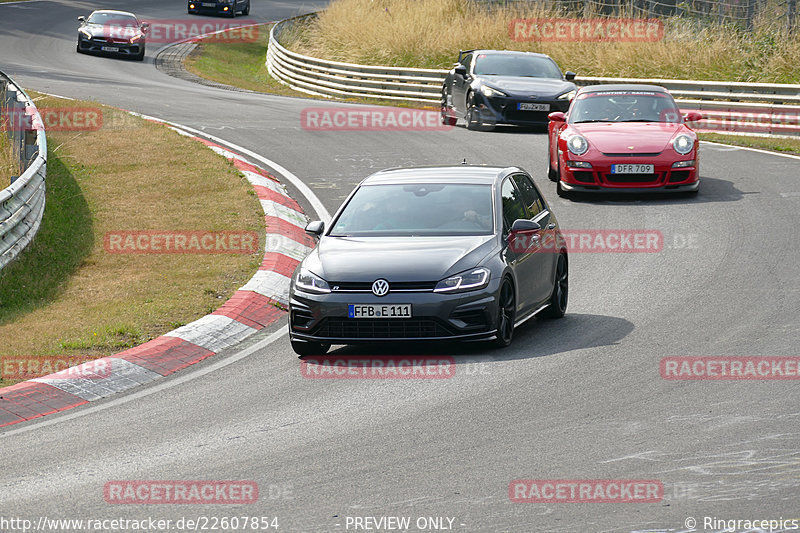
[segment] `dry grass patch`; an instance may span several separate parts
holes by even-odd
[[[800,71],[796,66],[800,58],[800,36],[787,34],[779,15],[786,7],[779,6],[766,8],[757,19],[754,31],[746,32],[731,27],[705,26],[693,20],[673,17],[663,19],[666,37],[660,42],[571,42],[567,43],[514,41],[509,34],[509,22],[517,18],[543,18],[575,16],[546,10],[541,3],[516,3],[495,6],[489,11],[484,4],[459,0],[333,0],[318,18],[301,31],[289,33],[281,42],[294,51],[316,57],[356,63],[437,68],[449,68],[455,60],[459,49],[513,49],[546,53],[554,58],[563,69],[577,71],[579,75],[777,82],[795,83],[800,81]]]
[[[166,128],[102,106],[104,128],[93,132],[53,132],[48,134],[48,169],[46,213],[38,236],[17,262],[0,272],[0,356],[59,355],[108,355],[148,340],[215,310],[258,269],[263,252],[263,212],[248,181],[226,160],[200,144]],[[195,254],[133,255],[108,254],[102,241],[107,232],[148,230],[255,231],[260,235],[261,253],[200,255]],[[37,107],[101,107],[91,102],[72,102],[39,96]]]

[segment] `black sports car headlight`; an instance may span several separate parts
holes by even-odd
[[[481,267],[469,270],[439,281],[434,289],[434,292],[447,293],[463,292],[485,288],[489,284],[490,274],[489,268]]]
[[[331,292],[328,282],[315,274],[304,268],[301,268],[296,278],[295,283],[296,287],[302,291],[317,294],[326,294]]]
[[[91,39],[92,38],[92,34],[87,31],[83,29],[81,29],[80,28],[79,33],[87,39]]]
[[[501,91],[487,85],[483,85],[481,88],[481,91],[485,97],[507,97],[508,95]]]

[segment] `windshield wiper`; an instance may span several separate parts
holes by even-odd
[[[621,120],[617,122],[658,122],[657,120],[649,119],[630,119],[628,120]]]
[[[610,122],[615,122],[610,120],[593,119],[591,120],[583,120],[575,121],[572,123],[591,123]]]

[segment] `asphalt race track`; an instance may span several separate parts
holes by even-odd
[[[38,1],[0,5],[0,68],[29,89],[106,103],[183,124],[247,148],[282,165],[306,182],[331,213],[361,178],[383,167],[467,162],[521,166],[533,172],[564,229],[649,229],[663,233],[664,249],[656,253],[572,253],[569,314],[561,321],[532,320],[519,329],[510,348],[500,351],[484,346],[339,348],[337,354],[455,355],[457,376],[442,380],[305,380],[285,334],[245,358],[219,364],[277,331],[262,331],[248,342],[150,387],[0,431],[0,518],[165,519],[236,516],[278,517],[281,531],[346,531],[349,517],[449,517],[454,531],[579,532],[685,531],[688,517],[697,520],[697,531],[722,531],[722,527],[703,527],[705,516],[722,520],[800,518],[800,397],[794,380],[672,381],[661,379],[658,362],[667,356],[798,356],[800,303],[800,247],[794,232],[800,223],[800,160],[717,145],[702,145],[701,190],[697,197],[568,201],[558,198],[546,174],[546,135],[514,131],[470,132],[460,126],[449,131],[313,132],[300,128],[303,108],[343,105],[210,88],[167,76],[152,66],[158,44],[149,43],[145,63],[75,54],[76,17],[97,8],[133,9],[145,20],[187,18],[184,1]],[[259,501],[249,505],[109,505],[102,494],[109,480],[254,480],[261,488]],[[663,481],[664,497],[660,503],[512,503],[508,483],[518,479],[635,479]],[[319,7],[311,2],[253,0],[250,18],[274,21]],[[293,195],[313,217],[312,205],[295,190]]]

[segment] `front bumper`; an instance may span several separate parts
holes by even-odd
[[[559,154],[561,161],[561,186],[563,190],[570,191],[605,192],[659,192],[696,191],[699,187],[699,170],[696,158],[694,166],[673,168],[672,164],[682,159],[653,160],[641,157],[597,156],[587,157],[570,155],[571,161],[589,162],[593,168],[583,168],[567,164],[563,154]],[[611,174],[611,165],[620,163],[643,164],[653,164],[654,170],[653,174]]]
[[[565,112],[569,109],[570,100],[548,99],[528,99],[516,97],[486,97],[481,92],[476,102],[481,120],[487,124],[506,124],[520,126],[547,126],[549,122],[548,114],[558,111]],[[548,106],[547,110],[538,111],[518,110],[520,103],[541,104]]]
[[[109,42],[105,40],[91,39],[81,36],[78,41],[78,46],[82,52],[86,52],[124,56],[134,56],[139,55],[145,46],[145,42],[141,41],[134,44],[126,43]],[[108,50],[115,48],[117,50]]]
[[[494,338],[496,331],[497,303],[496,296],[501,280],[491,280],[486,289],[460,294],[447,294],[428,292],[394,292],[379,298],[370,293],[335,293],[316,295],[292,289],[289,306],[289,327],[291,339],[319,342],[327,344],[352,344],[368,342],[402,341],[421,341],[482,340]],[[412,318],[348,318],[348,304],[368,304],[383,305],[412,304]]]
[[[234,13],[236,9],[235,4],[216,4],[212,6],[204,6],[202,2],[190,2],[188,5],[188,14],[198,14],[202,13],[220,15],[225,15],[229,16]],[[209,1],[204,3],[210,3]]]

